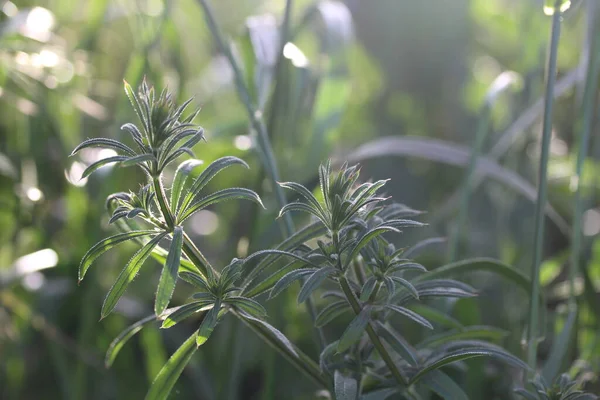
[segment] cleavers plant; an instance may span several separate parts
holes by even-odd
[[[110,248],[127,241],[137,242],[141,247],[128,262],[107,294],[101,313],[102,319],[110,314],[146,260],[151,257],[164,264],[157,287],[153,315],[134,324],[115,339],[107,352],[106,363],[111,364],[126,341],[145,326],[159,319],[162,328],[169,328],[187,318],[200,318],[198,328],[175,352],[157,375],[146,399],[165,399],[197,348],[207,342],[220,320],[228,313],[238,318],[318,385],[340,399],[384,399],[392,395],[410,399],[426,399],[432,392],[446,399],[467,399],[467,395],[452,378],[445,367],[473,357],[491,356],[518,368],[528,369],[524,362],[492,342],[501,339],[503,333],[491,326],[465,327],[445,313],[423,302],[431,298],[466,298],[478,295],[473,287],[451,278],[457,274],[480,269],[491,270],[528,287],[528,278],[512,268],[490,259],[473,259],[447,265],[430,271],[409,258],[436,240],[427,240],[407,249],[395,247],[388,236],[400,233],[400,229],[425,225],[412,219],[422,213],[379,195],[387,181],[359,184],[359,168],[345,165],[335,173],[329,162],[319,167],[320,196],[296,182],[279,183],[302,199],[283,206],[279,215],[298,211],[310,214],[312,221],[272,249],[259,251],[242,260],[234,259],[224,268],[215,269],[185,232],[183,223],[195,213],[213,204],[232,199],[245,199],[263,205],[259,196],[247,188],[229,188],[205,195],[206,185],[222,170],[235,164],[248,167],[245,162],[235,157],[222,157],[200,171],[202,162],[192,158],[177,166],[170,188],[165,189],[163,177],[166,168],[185,153],[193,156],[192,148],[203,138],[203,131],[192,122],[198,111],[183,117],[190,100],[177,107],[166,90],[157,96],[153,88],[143,81],[137,93],[125,82],[125,89],[141,125],[125,124],[122,128],[130,133],[136,149],[111,139],[88,139],[72,152],[95,146],[114,149],[119,155],[96,162],[84,172],[84,176],[109,163],[141,167],[148,181],[136,193],[117,193],[108,197],[107,206],[112,214],[110,221],[121,231],[92,247],[81,261],[79,275],[81,281],[94,261]],[[260,302],[266,293],[272,299],[297,281],[303,282],[297,300],[300,304],[319,292],[324,304],[314,322],[317,327],[323,327],[346,312],[354,317],[343,333],[323,347],[317,364],[267,321],[267,312]],[[198,290],[185,305],[169,308],[178,278],[190,284]],[[413,345],[401,334],[406,323],[424,328],[424,340]],[[437,335],[425,335],[435,327],[447,328]],[[161,247],[162,242],[169,242],[168,249]]]

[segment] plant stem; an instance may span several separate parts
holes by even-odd
[[[277,201],[280,209],[288,203],[282,189],[279,185],[280,178],[266,126],[264,122],[262,112],[256,110],[252,103],[241,69],[233,55],[230,47],[226,43],[214,17],[212,9],[207,0],[198,0],[204,11],[205,18],[208,26],[219,48],[227,59],[233,72],[236,87],[238,95],[245,107],[252,126],[257,133],[258,145],[260,152],[260,157],[264,164],[265,170],[269,173]],[[286,238],[292,235],[295,230],[294,224],[290,214],[287,213],[280,219],[283,220],[282,229]],[[315,321],[317,313],[314,304],[309,297],[306,303],[311,320]],[[324,333],[320,328],[316,328],[319,349],[323,349],[326,343]],[[289,13],[290,9],[285,11]]]
[[[159,205],[161,212],[170,231],[174,230],[174,218],[166,199],[166,195],[163,184],[162,185],[161,175],[151,177],[154,188],[156,196],[157,201]]]
[[[576,164],[576,171],[572,181],[575,185],[573,220],[573,226],[571,242],[571,256],[569,273],[570,289],[570,303],[575,304],[575,290],[574,283],[579,268],[581,251],[581,234],[582,216],[584,204],[581,193],[581,180],[583,169],[589,146],[591,126],[594,114],[595,94],[596,96],[598,85],[598,76],[600,68],[600,29],[592,27],[593,33],[590,39],[589,47],[588,62],[582,102],[582,111],[578,154]],[[590,12],[594,14],[594,5],[590,1]],[[593,21],[597,20],[596,15],[592,15]]]
[[[401,374],[387,350],[382,343],[370,322],[368,322],[366,329],[367,333],[372,343],[398,383],[402,386],[406,386],[407,382]],[[345,276],[339,278],[340,286],[352,308],[356,315],[360,314],[362,308],[359,302],[351,288]]]
[[[551,37],[547,67],[544,107],[544,114],[538,185],[538,192],[535,211],[535,231],[534,238],[535,242],[531,283],[532,287],[530,305],[527,356],[529,366],[534,371],[536,366],[538,330],[540,279],[539,275],[543,252],[544,226],[545,222],[544,211],[547,200],[547,168],[552,126],[552,115],[554,86],[557,67],[557,60],[558,46],[560,35],[561,14],[558,2],[552,20]]]
[[[457,219],[457,224],[452,235],[450,237],[449,250],[450,248],[449,259],[449,263],[456,261],[462,237],[467,223],[470,200],[473,189],[473,184],[477,160],[489,129],[490,121],[490,110],[489,103],[486,102],[482,110],[479,120],[474,143],[471,151],[469,165],[466,174],[463,187],[461,193],[461,199],[459,211]]]

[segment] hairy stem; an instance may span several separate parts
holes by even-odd
[[[406,381],[395,364],[392,358],[376,333],[370,322],[368,322],[366,329],[367,333],[372,343],[398,383],[403,386],[407,385]],[[358,315],[363,310],[359,302],[351,288],[345,276],[339,278],[340,286],[342,289],[355,314]]]
[[[174,225],[175,221],[173,215],[169,206],[166,198],[166,194],[162,182],[161,175],[151,177],[156,196],[157,201],[159,205],[160,210],[167,225],[170,231],[174,230]]]
[[[535,242],[531,284],[531,297],[529,315],[529,322],[527,356],[528,363],[532,370],[535,370],[537,354],[538,324],[539,315],[540,269],[543,254],[544,232],[545,225],[544,210],[547,199],[547,168],[552,126],[553,95],[557,66],[557,54],[560,35],[561,14],[558,2],[552,20],[551,37],[547,67],[542,141],[538,182],[538,192],[535,211],[535,233],[534,238]]]

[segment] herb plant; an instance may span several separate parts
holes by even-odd
[[[158,319],[162,328],[169,328],[187,318],[201,318],[197,329],[174,353],[156,377],[146,399],[165,399],[197,348],[207,342],[221,319],[230,314],[241,320],[317,384],[335,394],[337,399],[384,398],[396,394],[412,399],[420,399],[432,392],[446,399],[463,399],[468,397],[445,368],[463,360],[481,356],[491,356],[518,368],[528,369],[525,363],[499,346],[488,341],[500,338],[498,330],[490,327],[465,327],[440,311],[422,302],[432,298],[468,298],[478,295],[474,288],[453,278],[456,274],[481,269],[494,271],[527,287],[529,282],[519,271],[490,259],[473,259],[450,264],[428,272],[424,266],[411,260],[411,256],[436,240],[426,240],[409,248],[397,248],[389,238],[407,228],[416,228],[425,225],[413,219],[422,213],[380,195],[387,180],[359,183],[359,167],[345,165],[333,172],[330,161],[319,167],[320,200],[305,186],[293,182],[279,183],[300,199],[285,205],[279,214],[302,212],[311,216],[311,223],[299,230],[273,249],[261,250],[243,259],[234,259],[224,268],[214,268],[186,233],[183,224],[193,214],[209,206],[226,200],[243,199],[262,205],[259,195],[245,188],[230,188],[207,194],[203,193],[207,185],[221,170],[234,165],[248,166],[237,157],[224,157],[213,162],[199,173],[202,163],[194,158],[181,162],[169,187],[165,188],[163,176],[166,168],[183,154],[193,155],[192,147],[202,139],[202,130],[191,122],[198,112],[183,116],[190,100],[177,107],[166,90],[156,97],[154,89],[144,81],[136,94],[126,82],[125,91],[140,121],[140,126],[125,124],[122,128],[130,133],[137,150],[111,139],[88,139],[72,153],[93,145],[117,150],[119,155],[95,163],[84,172],[84,176],[109,163],[141,167],[148,182],[137,191],[110,195],[106,203],[112,214],[110,221],[122,231],[94,245],[82,259],[79,274],[80,281],[97,257],[124,241],[137,241],[141,247],[129,261],[106,296],[101,313],[102,318],[109,315],[146,260],[152,257],[164,264],[157,287],[153,315],[133,325],[114,340],[107,353],[106,364],[111,364],[126,341],[147,324]],[[267,312],[261,303],[266,293],[272,300],[296,281],[301,281],[298,304],[320,293],[324,304],[313,322],[318,330],[344,313],[354,314],[353,318],[341,336],[327,340],[316,363],[268,322]],[[401,334],[404,324],[415,324],[428,333],[436,326],[454,328],[412,344]],[[192,285],[197,291],[186,304],[169,308],[178,278]],[[168,249],[160,246],[169,240]]]

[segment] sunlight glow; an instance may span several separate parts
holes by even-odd
[[[283,55],[290,60],[295,67],[302,68],[308,66],[308,60],[304,53],[294,44],[290,42],[285,44],[283,51]]]
[[[29,13],[22,31],[23,35],[32,39],[44,42],[48,41],[50,38],[51,30],[55,24],[55,19],[52,13],[47,9],[40,7],[34,7]]]

